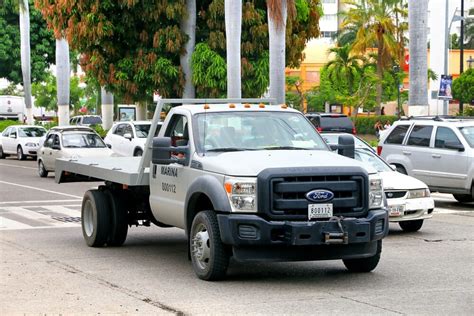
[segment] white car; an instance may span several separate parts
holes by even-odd
[[[38,151],[38,173],[40,177],[47,177],[48,172],[55,172],[55,160],[58,158],[70,158],[93,157],[109,157],[114,154],[106,145],[98,134],[88,127],[81,127],[68,126],[64,127],[54,127],[49,131],[43,144]]]
[[[145,144],[151,125],[151,121],[129,121],[123,122],[124,121],[115,123],[109,131],[104,139],[105,143],[119,156],[141,156],[143,153]],[[161,127],[161,122],[160,122],[154,135],[156,136]]]
[[[418,231],[422,226],[425,219],[431,218],[434,208],[434,200],[430,195],[430,191],[425,183],[410,176],[405,175],[394,170],[396,168],[391,166],[376,154],[372,147],[357,137],[354,137],[355,145],[355,159],[370,165],[378,171],[382,178],[384,190],[387,202],[387,207],[389,214],[389,222],[398,222],[402,229],[409,232]],[[320,135],[330,144],[337,144],[340,133],[325,133]]]
[[[46,133],[46,129],[40,126],[28,125],[13,125],[6,128],[0,136],[0,158],[3,158],[8,155],[16,155],[19,160],[25,160],[28,156],[36,158],[38,149],[42,138]]]

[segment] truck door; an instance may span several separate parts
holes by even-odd
[[[153,163],[150,172],[150,204],[156,219],[166,224],[181,228],[185,228],[184,208],[186,195],[189,184],[189,176],[190,170],[189,165],[184,165],[177,163],[173,163],[165,165],[160,164],[154,165]],[[171,142],[173,146],[190,146],[190,155],[194,151],[191,130],[190,121],[185,115],[179,114],[174,114],[171,118],[164,136],[171,137]]]

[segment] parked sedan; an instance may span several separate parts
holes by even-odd
[[[426,184],[421,181],[409,176],[399,173],[375,153],[373,149],[362,140],[354,135],[355,149],[355,159],[372,166],[378,171],[382,178],[384,191],[386,196],[390,222],[397,222],[403,230],[412,232],[421,229],[424,220],[432,217],[432,213],[434,209],[434,201]],[[338,138],[341,133],[324,133],[321,135],[330,145],[334,145],[338,143]]]
[[[4,158],[8,155],[16,155],[19,160],[24,160],[29,156],[34,158],[37,156],[37,152],[40,145],[41,138],[46,134],[46,129],[40,126],[28,125],[12,125],[4,130],[0,137],[0,158]]]
[[[50,130],[43,145],[38,152],[38,173],[40,177],[46,177],[49,172],[54,172],[55,168],[55,159],[60,158],[100,157],[108,157],[113,155],[113,153],[105,144],[100,136],[91,129],[87,127],[55,127]]]
[[[151,121],[133,121],[123,122],[124,121],[115,123],[109,131],[104,139],[105,143],[119,156],[141,156],[143,153],[146,141],[151,125]],[[156,136],[161,127],[161,122],[160,122],[154,134]]]

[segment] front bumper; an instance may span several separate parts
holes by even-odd
[[[388,216],[385,210],[370,210],[365,218],[340,218],[339,222],[335,220],[315,221],[268,221],[256,215],[242,214],[219,214],[218,219],[222,243],[233,246],[234,258],[241,261],[264,260],[279,261],[340,259],[369,257],[375,255],[377,242],[388,234]]]
[[[429,197],[424,198],[410,199],[401,198],[397,199],[387,199],[387,208],[389,216],[389,221],[392,222],[407,221],[414,220],[427,219],[432,217],[434,208],[435,207],[433,198]]]

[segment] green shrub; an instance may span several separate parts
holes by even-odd
[[[463,112],[463,116],[473,116],[474,118],[474,106],[465,105],[464,108]]]
[[[368,134],[375,135],[375,131],[374,126],[379,119],[383,126],[387,120],[388,121],[389,121],[392,125],[394,121],[398,120],[398,116],[390,116],[386,115],[384,116],[378,116],[358,117],[356,118],[352,117],[353,120],[357,131],[357,134]]]
[[[4,120],[0,121],[0,132],[2,132],[9,126],[13,125],[17,125],[22,124],[21,122],[12,120]]]

